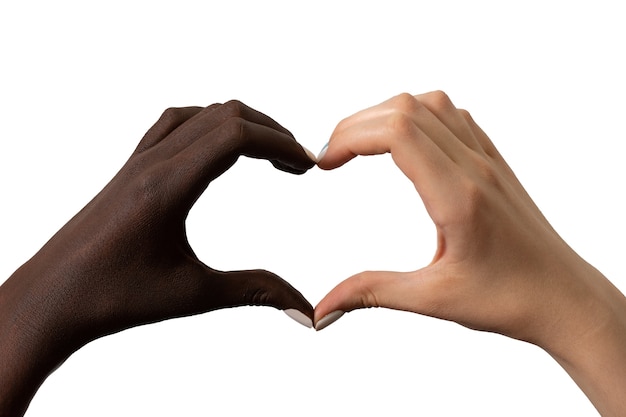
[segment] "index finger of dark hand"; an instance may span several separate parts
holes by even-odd
[[[212,131],[227,123],[232,119],[240,119],[269,128],[286,135],[293,139],[293,135],[285,128],[267,115],[253,109],[237,100],[232,100],[223,104],[214,104],[198,112],[187,120],[165,138],[159,146],[159,152],[164,158],[169,158],[183,151]]]
[[[203,191],[209,183],[231,167],[241,155],[259,159],[268,159],[277,168],[291,173],[300,174],[315,166],[315,162],[310,155],[292,136],[267,126],[258,124],[239,118],[231,118],[217,128],[207,134],[173,158],[171,168],[176,173],[175,177],[182,182],[175,187],[179,190],[194,189],[196,194]]]

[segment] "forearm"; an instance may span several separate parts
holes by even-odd
[[[2,337],[0,344],[0,353],[2,357],[2,364],[0,368],[0,417],[7,417],[22,416],[26,411],[30,402],[38,389],[52,369],[45,369],[40,362],[32,361],[33,350],[27,344],[20,342],[20,337],[14,334],[7,334],[3,322]],[[36,352],[34,357],[40,356]]]
[[[51,299],[56,289],[52,287],[49,291],[42,291],[41,282],[33,275],[35,271],[26,264],[12,275],[0,288],[0,417],[9,416],[13,417],[23,415],[33,397],[45,379],[77,349],[71,334],[57,326],[59,314],[51,308],[55,303]]]
[[[626,387],[626,297],[598,272],[590,269],[587,278],[594,278],[589,280],[588,292],[580,301],[576,307],[567,313],[571,320],[561,320],[560,330],[555,330],[551,336],[542,347],[564,368],[592,402],[601,415],[605,417],[622,416],[626,414],[626,398],[624,394]]]

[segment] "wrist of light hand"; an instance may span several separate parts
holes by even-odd
[[[567,278],[562,285],[555,287],[559,294],[550,305],[546,305],[542,310],[546,320],[539,337],[531,342],[536,344],[558,359],[565,360],[569,357],[581,351],[587,345],[596,343],[604,333],[612,331],[626,323],[626,300],[621,292],[597,270],[583,261],[577,270],[566,274]]]
[[[621,391],[626,384],[626,309],[626,298],[611,282],[592,266],[583,261],[578,264],[579,268],[569,273],[568,286],[562,289],[562,294],[556,302],[544,310],[552,313],[539,337],[531,342],[542,348],[555,359],[572,378],[595,406],[602,416],[620,416],[626,408],[626,399]]]

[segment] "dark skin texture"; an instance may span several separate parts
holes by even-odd
[[[274,274],[264,270],[223,272],[212,269],[197,258],[186,238],[185,221],[191,208],[210,183],[233,165],[241,155],[268,160],[279,170],[301,175],[316,164],[289,132],[272,119],[236,101],[203,107],[168,109],[146,134],[128,161],[107,186],[0,287],[0,416],[19,416],[24,414],[32,398],[43,381],[75,351],[93,340],[134,326],[236,306],[251,305],[268,305],[282,310],[296,309],[313,320],[313,307],[296,289]]]

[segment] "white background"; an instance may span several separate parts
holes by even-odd
[[[270,115],[291,130],[302,144],[317,153],[341,118],[402,92],[446,91],[459,107],[467,108],[496,144],[553,225],[580,254],[609,277],[623,292],[626,288],[624,261],[624,118],[626,16],[619,1],[570,2],[392,1],[378,2],[300,1],[138,2],[1,1],[0,10],[0,282],[37,251],[42,244],[109,181],[165,107],[209,104],[236,98]],[[415,314],[377,309],[354,311],[318,334],[293,322],[272,308],[245,307],[136,328],[93,342],[74,355],[44,383],[26,416],[243,416],[383,415],[388,416],[593,416],[597,413],[564,371],[544,352],[534,346]],[[414,270],[430,262],[435,246],[434,229],[412,187],[387,156],[359,158],[337,171],[314,170],[299,178],[274,170],[268,162],[244,159],[211,185],[192,212],[188,224],[191,243],[205,263],[219,269],[265,268],[279,273],[315,304],[339,281],[364,269]],[[260,197],[267,203],[251,205]]]

